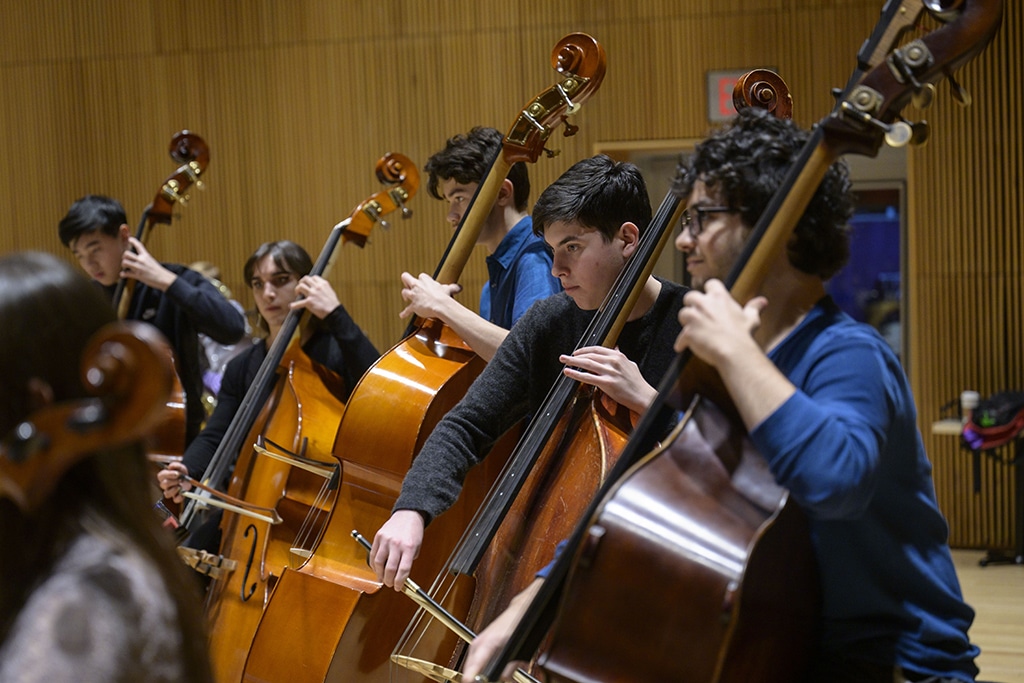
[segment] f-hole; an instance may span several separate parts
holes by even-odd
[[[240,588],[240,597],[243,602],[247,602],[253,595],[257,588],[257,582],[254,581],[247,592],[246,587],[254,560],[258,539],[258,531],[254,524],[248,524],[242,537],[247,538],[252,534],[252,543],[242,580],[242,584]]]

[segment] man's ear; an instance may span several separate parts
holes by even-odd
[[[119,227],[117,235],[119,240],[121,240],[127,247],[127,241],[129,237],[132,233],[130,228],[125,222]]]
[[[507,177],[502,183],[499,189],[497,197],[495,202],[496,206],[500,206],[504,207],[512,203],[514,194],[514,185]]]
[[[625,258],[629,258],[637,250],[639,243],[639,228],[633,222],[625,222],[620,226],[617,237],[623,241],[623,254]]]
[[[51,385],[44,380],[38,377],[31,377],[27,383],[27,391],[29,408],[29,412],[33,412],[41,408],[53,403],[54,399],[53,391]]]

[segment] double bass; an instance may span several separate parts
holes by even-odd
[[[180,523],[193,532],[202,518],[196,513],[205,506],[223,507],[221,547],[217,556],[197,549],[180,548],[185,562],[213,579],[207,593],[206,613],[210,627],[211,660],[218,681],[239,680],[254,634],[278,577],[288,566],[298,566],[313,549],[337,494],[340,467],[330,454],[343,408],[341,379],[312,361],[300,348],[300,326],[307,316],[305,309],[290,310],[203,476],[198,492],[185,492],[190,501]],[[411,160],[400,154],[387,154],[377,162],[377,178],[388,186],[357,205],[348,218],[334,226],[310,274],[324,275],[335,259],[340,244],[350,242],[364,246],[372,229],[389,214],[400,209],[404,217],[412,214],[406,205],[418,190],[418,174]],[[226,495],[215,490],[231,473]]]
[[[172,223],[174,205],[187,203],[191,186],[202,187],[201,176],[208,166],[210,153],[208,146],[201,136],[186,130],[175,133],[170,142],[169,152],[172,159],[179,164],[175,171],[164,180],[151,203],[144,209],[135,234],[136,239],[145,244],[156,225]],[[164,418],[154,427],[152,435],[147,439],[147,450],[149,459],[158,470],[171,461],[180,460],[186,444],[186,396],[180,381],[175,372],[175,385],[168,400]],[[126,319],[136,280],[122,277],[118,282],[113,295],[113,304],[120,319]]]
[[[338,497],[322,540],[305,565],[282,575],[253,643],[245,671],[245,680],[281,681],[300,671],[311,680],[389,681],[390,653],[415,609],[403,596],[384,588],[367,564],[365,554],[349,537],[353,528],[378,529],[388,518],[407,470],[429,433],[445,413],[459,401],[485,364],[447,324],[420,319],[409,333],[365,374],[351,395],[337,435],[335,453],[343,470]],[[434,275],[440,283],[456,282],[472,251],[504,179],[515,162],[535,162],[544,151],[550,135],[595,92],[604,77],[604,50],[591,36],[570,33],[555,45],[550,58],[560,80],[523,107],[504,139],[502,149],[471,202]],[[487,466],[477,468],[466,487],[472,494],[428,528],[418,565],[438,571],[496,473],[510,444],[498,445]],[[446,632],[424,646],[435,656],[455,646]]]
[[[550,681],[669,680],[688,682],[797,681],[808,657],[817,611],[805,594],[815,575],[806,521],[751,445],[717,373],[685,352],[676,358],[660,385],[658,398],[641,420],[610,478],[595,499],[504,649],[488,666],[482,678],[497,681],[507,662],[531,658],[535,652]],[[898,114],[909,99],[930,100],[933,85],[979,53],[994,35],[1002,17],[1002,0],[912,3],[888,2],[877,27],[858,55],[859,64],[830,115],[820,122],[756,226],[726,284],[741,304],[756,296],[769,266],[782,250],[829,166],[843,153],[875,155],[883,139],[893,145],[921,138]],[[894,47],[926,10],[946,25],[900,46]],[[600,597],[625,590],[630,597],[608,600]],[[629,590],[639,584],[651,590]],[[611,627],[626,622],[629,629]]]
[[[475,590],[469,614],[452,614],[468,633],[493,620],[532,579],[535,572],[546,564],[559,541],[567,537],[620,454],[633,427],[630,413],[593,387],[562,375],[558,376],[502,474],[485,499],[442,573],[428,594],[434,604],[444,603],[448,594],[471,577]],[[669,192],[641,235],[635,252],[619,274],[576,348],[598,346],[614,348],[682,211],[682,201]],[[791,100],[780,77],[767,69],[747,73],[736,85],[737,106],[759,106],[782,118],[791,115]],[[448,668],[415,655],[416,633],[413,629],[394,658],[418,670],[434,672]],[[434,611],[427,605],[420,616],[420,629],[437,628]],[[447,626],[446,617],[438,620]]]

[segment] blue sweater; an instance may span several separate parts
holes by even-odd
[[[808,515],[822,582],[823,603],[821,649],[824,657],[837,654],[886,665],[895,664],[915,672],[973,681],[977,671],[973,661],[979,651],[966,636],[975,612],[963,601],[948,546],[948,528],[937,504],[929,463],[916,424],[916,409],[907,380],[897,358],[876,331],[849,318],[826,297],[769,356],[799,391],[752,431],[751,437],[776,477]]]

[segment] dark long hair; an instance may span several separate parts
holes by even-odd
[[[212,681],[206,637],[200,608],[201,598],[199,585],[178,558],[170,534],[161,529],[150,499],[152,473],[140,444],[98,451],[78,462],[61,477],[54,491],[34,514],[26,514],[8,498],[0,499],[0,542],[9,551],[0,554],[0,643],[6,639],[16,618],[39,581],[46,576],[82,529],[80,520],[85,512],[96,513],[125,535],[157,568],[175,606],[182,640],[183,675],[189,681]],[[32,403],[27,387],[33,377],[44,381],[52,388],[55,402],[87,396],[79,376],[80,356],[90,337],[116,315],[95,286],[66,263],[45,253],[24,252],[0,258],[0,356],[0,375],[4,383],[0,398],[0,437],[7,435],[14,426],[31,415]]]

